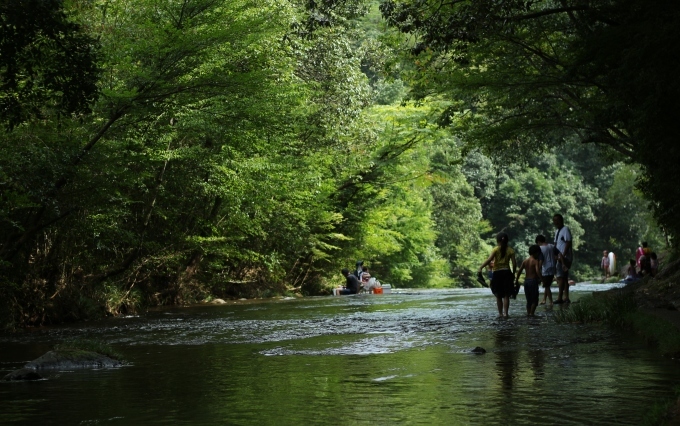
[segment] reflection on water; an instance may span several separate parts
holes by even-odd
[[[502,386],[503,391],[511,396],[513,389],[513,384],[515,376],[518,370],[518,355],[517,351],[513,346],[516,336],[513,328],[507,327],[499,327],[495,332],[494,346],[496,358],[496,367]]]
[[[112,370],[57,372],[41,383],[0,383],[0,424],[448,424],[638,424],[641,416],[656,402],[671,395],[671,383],[680,379],[680,373],[674,361],[657,357],[641,340],[592,325],[561,325],[550,322],[551,311],[539,306],[540,318],[524,318],[523,295],[511,306],[511,319],[496,319],[495,301],[486,289],[434,291],[404,291],[393,295],[314,298],[299,300],[242,302],[225,305],[159,310],[137,317],[121,318],[101,323],[48,329],[17,335],[0,335],[0,371],[1,375],[46,352],[52,344],[70,337],[98,338],[110,343],[134,364],[128,367]],[[588,292],[608,287],[578,285],[573,291],[573,301]],[[480,356],[469,351],[479,345],[488,351]]]

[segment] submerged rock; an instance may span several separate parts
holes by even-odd
[[[123,366],[123,362],[95,352],[77,349],[57,349],[48,352],[42,356],[28,363],[22,368],[14,371],[4,376],[3,381],[19,381],[40,380],[44,378],[37,371],[54,370],[83,369],[88,369],[111,368]]]
[[[29,368],[21,368],[10,373],[4,376],[3,380],[8,381],[30,381],[41,380],[44,378],[33,369]]]
[[[26,364],[24,368],[36,370],[70,369],[93,368],[110,368],[123,366],[122,362],[95,352],[76,349],[61,349],[48,352],[37,359]]]
[[[476,354],[485,354],[486,352],[487,351],[483,348],[478,346],[471,350],[471,353]]]

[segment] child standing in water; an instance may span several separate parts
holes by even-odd
[[[541,253],[539,257],[541,268],[541,279],[544,290],[544,294],[540,304],[545,304],[548,299],[550,307],[553,304],[551,287],[556,271],[556,262],[561,254],[556,249],[554,245],[546,242],[546,237],[542,235],[538,235],[535,239],[535,243],[539,246]]]
[[[508,317],[509,303],[510,296],[514,296],[513,278],[516,267],[515,251],[508,246],[509,236],[504,233],[498,233],[496,240],[498,244],[492,251],[488,259],[480,266],[479,271],[481,273],[484,267],[493,262],[493,273],[490,287],[497,301],[499,316]]]
[[[517,273],[515,283],[519,286],[519,281],[522,271],[526,271],[524,285],[524,289],[527,302],[526,307],[528,316],[534,316],[535,311],[538,304],[539,294],[539,285],[542,277],[541,272],[539,258],[541,254],[541,248],[537,245],[532,245],[529,249],[529,257],[525,260],[524,260]]]

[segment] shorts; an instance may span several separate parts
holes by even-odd
[[[538,305],[539,293],[539,281],[536,277],[536,279],[525,279],[524,284],[524,290],[527,302],[527,308],[529,308],[533,305]]]
[[[509,269],[504,269],[502,270],[498,270],[493,272],[493,276],[490,286],[493,294],[497,297],[503,298],[504,297],[510,297],[515,294],[513,282],[514,277],[512,273]]]
[[[563,269],[563,266],[561,262],[559,261],[557,261],[556,268],[556,272],[555,276],[558,278],[563,278],[568,279],[568,271],[565,272]],[[572,266],[573,268],[573,263]]]
[[[550,288],[551,285],[554,279],[554,275],[544,275],[543,274],[541,282],[542,281],[543,288]]]

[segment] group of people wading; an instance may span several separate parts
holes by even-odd
[[[569,271],[572,266],[573,254],[571,233],[568,227],[564,225],[563,215],[556,214],[551,218],[556,229],[553,243],[547,243],[544,235],[538,235],[535,240],[536,244],[529,247],[529,256],[517,270],[515,252],[509,245],[508,235],[504,233],[499,233],[496,238],[498,245],[492,250],[490,255],[479,268],[480,275],[484,267],[491,265],[493,271],[490,285],[492,292],[496,298],[499,316],[508,317],[509,304],[510,298],[515,298],[519,291],[520,286],[519,282],[521,274],[525,271],[524,287],[527,303],[527,315],[533,316],[536,308],[539,303],[539,286],[541,282],[545,290],[542,304],[546,303],[546,299],[552,304],[552,293],[550,287],[554,278],[557,280],[559,291],[558,297],[554,304],[569,303]]]

